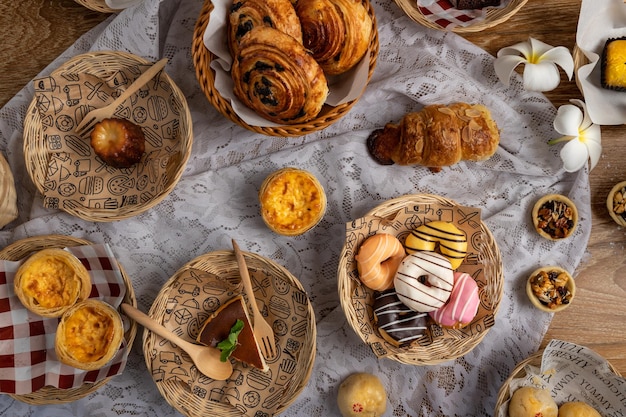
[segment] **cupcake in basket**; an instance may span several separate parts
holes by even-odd
[[[114,357],[121,345],[124,335],[124,327],[120,314],[110,305],[104,301],[93,299],[89,299],[76,304],[64,313],[59,323],[55,338],[55,351],[59,360],[64,363],[73,367],[85,370],[94,370],[102,368]]]
[[[268,227],[274,232],[282,235],[293,236],[303,234],[318,224],[325,214],[327,202],[324,188],[314,175],[305,170],[288,167],[276,171],[268,176],[263,182],[259,191],[259,198],[261,209],[261,216]]]
[[[88,271],[76,256],[65,250],[58,248],[47,248],[39,251],[30,256],[18,269],[14,281],[14,290],[18,298],[27,309],[43,317],[59,317],[76,303],[89,297],[91,290],[91,279]]]
[[[338,269],[340,300],[349,322],[355,331],[378,357],[387,357],[403,363],[419,365],[435,364],[462,356],[475,347],[494,324],[503,289],[500,253],[490,232],[480,220],[480,209],[458,205],[453,201],[430,195],[408,195],[388,202],[347,224],[347,234]],[[461,220],[469,218],[476,219],[470,222]]]

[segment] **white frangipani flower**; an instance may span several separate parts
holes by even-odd
[[[563,69],[571,81],[574,69],[573,58],[569,50],[564,46],[554,47],[531,37],[527,41],[500,49],[494,62],[495,73],[505,85],[509,85],[511,75],[519,64],[525,64],[523,75],[524,88],[529,91],[543,92],[555,89],[559,84],[561,78],[557,65]]]
[[[553,124],[556,131],[564,136],[547,142],[550,145],[561,142],[567,141],[560,153],[564,165],[564,169],[568,172],[574,172],[583,168],[589,160],[590,166],[590,171],[595,167],[602,153],[601,138],[601,129],[599,125],[593,123],[588,115],[586,106],[584,102],[573,98],[570,102],[577,105],[569,104],[563,105],[559,107]]]

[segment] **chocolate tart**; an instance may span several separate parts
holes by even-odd
[[[574,280],[568,272],[562,268],[557,266],[545,266],[537,269],[531,273],[527,281],[526,288],[526,292],[529,299],[534,306],[544,312],[558,312],[563,310],[570,305],[575,295],[576,289]]]
[[[59,317],[77,302],[88,298],[91,291],[91,279],[87,270],[77,257],[68,251],[57,248],[48,248],[36,252],[26,259],[17,270],[14,281],[14,291],[24,306],[32,312],[44,317]]]
[[[577,209],[574,203],[568,198],[562,195],[556,194],[548,194],[537,201],[532,210],[532,221],[537,232],[544,238],[555,241],[566,238],[573,234],[577,226],[579,217]]]

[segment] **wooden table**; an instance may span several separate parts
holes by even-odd
[[[554,317],[543,344],[554,337],[590,347],[609,360],[622,374],[626,375],[626,229],[618,227],[609,216],[605,204],[607,194],[614,184],[626,179],[626,153],[623,149],[626,126],[607,126],[602,128],[603,138],[603,154],[598,166],[591,172],[592,230],[588,248],[589,254],[575,275],[578,288],[577,298],[570,308]],[[0,31],[5,53],[0,63],[0,108],[81,35],[109,16],[89,10],[71,0],[55,0],[43,2],[28,0],[24,1],[4,2],[0,7]],[[526,40],[531,36],[555,46],[562,45],[572,49],[575,43],[575,34],[581,0],[529,0],[519,13],[506,22],[480,33],[463,36],[494,55],[502,47]],[[546,95],[557,106],[567,103],[569,99],[582,97],[574,81],[563,81],[556,90]]]

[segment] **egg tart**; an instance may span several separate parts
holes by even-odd
[[[549,194],[539,199],[534,206],[532,212],[532,218],[535,229],[544,238],[555,241],[569,237],[574,232],[578,222],[578,212],[574,203],[568,198],[562,195],[556,194]]]
[[[532,272],[528,279],[526,287],[527,295],[534,306],[545,312],[558,312],[568,307],[575,295],[575,284],[573,279],[569,273],[561,267],[555,266],[547,266],[539,268]]]
[[[29,310],[43,317],[59,317],[68,309],[77,302],[88,298],[91,291],[91,279],[87,270],[77,257],[65,250],[56,248],[42,249],[28,257],[17,270],[14,281],[14,291],[24,306]]]
[[[313,174],[304,170],[288,167],[279,170],[269,175],[262,184],[259,193],[262,217],[267,226],[273,231],[279,234],[293,236],[302,234],[314,227],[322,218],[325,212],[327,200],[323,187]]]
[[[55,339],[55,351],[59,360],[67,365],[84,370],[94,370],[102,368],[112,359],[119,349],[123,340],[124,328],[120,314],[110,305],[103,301],[95,299],[89,299],[78,303],[73,306],[63,314],[58,326]]]

